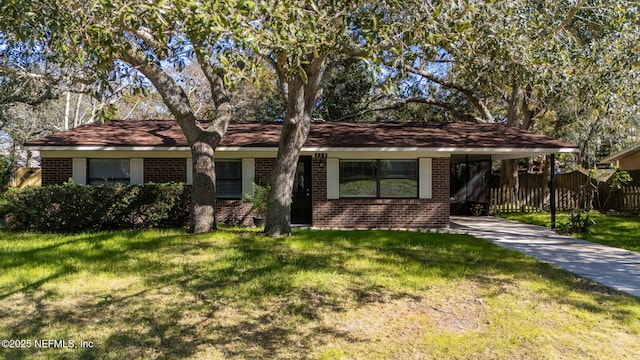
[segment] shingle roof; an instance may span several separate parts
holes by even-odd
[[[517,129],[497,124],[454,123],[349,123],[325,122],[327,123],[313,123],[305,147],[310,148],[440,148],[501,148],[572,149],[578,146]],[[119,147],[144,146],[161,147],[177,147],[188,146],[185,138],[176,121],[170,120],[142,120],[128,121],[116,120],[103,124],[90,124],[28,142],[26,146],[41,148],[48,147],[104,146]],[[231,147],[274,148],[278,146],[281,128],[281,123],[231,123],[219,147]]]

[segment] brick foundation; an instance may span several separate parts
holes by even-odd
[[[187,182],[187,162],[191,159],[179,158],[144,158],[144,183],[152,182],[156,183],[177,182]]]
[[[217,222],[235,225],[253,226],[253,214],[251,211],[251,204],[243,202],[242,200],[237,200],[219,199],[216,203],[216,218]]]
[[[57,184],[61,184],[68,181],[72,176],[73,167],[71,158],[41,158],[42,178],[42,186]]]

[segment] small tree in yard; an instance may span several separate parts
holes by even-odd
[[[620,192],[624,187],[628,183],[632,181],[633,179],[628,172],[617,169],[613,174],[611,178],[611,182],[608,191],[607,196],[604,201],[599,207],[601,211],[604,211],[608,205],[614,193]]]
[[[252,184],[253,191],[249,194],[243,194],[243,201],[251,204],[253,210],[258,217],[262,217],[266,214],[267,206],[267,200],[271,189],[272,188],[268,185],[263,186],[255,184]]]

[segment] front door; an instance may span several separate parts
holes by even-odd
[[[312,190],[311,171],[311,156],[300,156],[296,170],[293,187],[291,213],[291,220],[292,224],[311,224],[311,213],[312,203],[311,194]]]

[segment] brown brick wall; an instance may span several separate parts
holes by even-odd
[[[255,183],[262,185],[269,183],[271,180],[272,170],[275,164],[275,158],[255,158]]]
[[[174,182],[187,182],[187,162],[191,159],[179,158],[144,158],[144,183],[153,182],[157,183]]]
[[[342,199],[328,200],[326,196],[327,191],[326,174],[326,158],[314,158],[312,162],[313,200],[313,226],[323,228],[441,228],[449,226],[449,158],[432,158],[432,199]],[[186,181],[186,158],[144,158],[144,182],[153,182]],[[247,225],[252,225],[252,216],[249,204],[238,200],[223,200],[217,202],[216,215],[218,222]],[[72,177],[72,158],[42,158],[42,184],[60,184]],[[255,162],[255,182],[263,184],[269,182],[275,158],[257,158]]]
[[[313,226],[323,228],[411,228],[415,229],[442,228],[449,226],[449,213],[450,209],[449,200],[449,158],[433,158],[432,163],[432,199],[336,199],[328,200],[326,196],[326,159],[314,159],[313,179],[314,183],[313,196]]]
[[[61,184],[69,180],[72,176],[73,167],[72,162],[72,158],[41,158],[42,178],[42,185]]]

